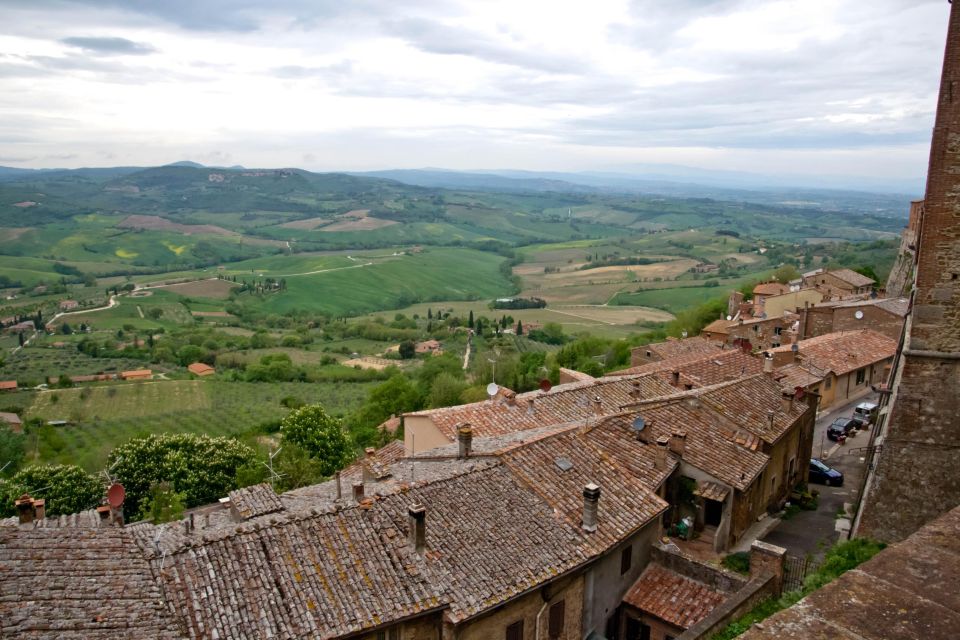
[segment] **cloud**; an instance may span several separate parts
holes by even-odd
[[[120,55],[145,55],[157,51],[149,44],[135,42],[124,38],[116,37],[69,37],[59,41],[68,46],[82,49],[88,54],[101,56]]]

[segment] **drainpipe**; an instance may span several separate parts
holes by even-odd
[[[540,632],[541,618],[542,614],[548,605],[550,601],[546,601],[541,607],[536,617],[535,628],[535,633],[534,640],[539,640],[540,636]]]

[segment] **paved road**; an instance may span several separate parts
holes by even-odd
[[[865,465],[865,457],[861,454],[848,454],[847,451],[866,446],[869,434],[862,432],[846,441],[845,445],[839,445],[825,438],[826,428],[838,417],[850,416],[857,403],[867,401],[876,402],[876,395],[872,393],[820,414],[816,423],[812,455],[844,474],[844,483],[843,487],[810,486],[821,493],[817,511],[801,511],[790,519],[783,521],[765,537],[764,541],[786,548],[791,555],[800,556],[812,555],[819,556],[840,537],[836,528],[838,512],[842,511],[845,504],[854,505]]]

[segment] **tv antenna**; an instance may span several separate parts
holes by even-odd
[[[282,449],[282,446],[275,451],[270,452],[268,455],[268,462],[261,462],[268,470],[270,475],[269,482],[270,480],[271,487],[275,489],[275,483],[281,479],[285,474],[279,474],[274,469],[273,463],[274,459]]]

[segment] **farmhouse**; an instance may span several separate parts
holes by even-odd
[[[194,362],[187,367],[190,373],[201,377],[215,374],[215,368],[205,363],[199,362]]]
[[[18,387],[17,382],[18,381],[13,380],[9,381],[0,381],[0,391],[16,391]]]
[[[440,342],[434,339],[416,343],[415,348],[415,354],[425,354],[429,353],[435,355],[439,355],[443,353]]]
[[[60,311],[69,311],[79,308],[79,303],[75,300],[64,300],[59,303],[59,307]]]
[[[22,420],[18,414],[10,412],[0,412],[0,423],[4,423],[8,425],[11,430],[15,433],[21,433],[23,429]]]
[[[4,333],[12,334],[16,333],[33,332],[35,328],[34,321],[23,321],[4,328]]]
[[[120,374],[121,380],[148,380],[152,379],[152,370],[148,369],[137,370],[125,371]]]

